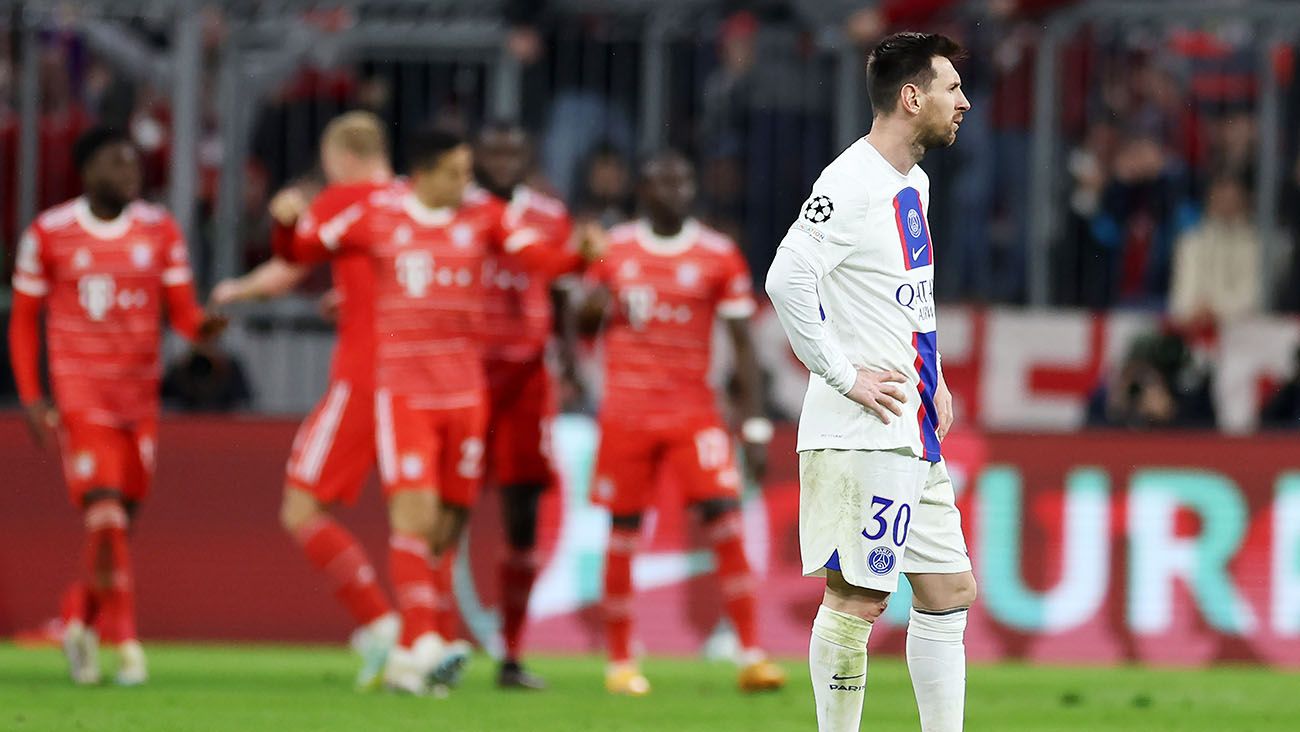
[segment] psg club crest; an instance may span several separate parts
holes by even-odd
[[[803,217],[807,220],[815,224],[819,224],[824,223],[830,219],[834,209],[833,202],[827,196],[819,195],[810,199],[803,209]]]
[[[908,187],[903,189],[895,196],[893,201],[896,222],[903,254],[904,268],[908,270],[932,265],[932,247],[927,225],[925,220],[919,193],[915,188]]]
[[[877,546],[871,550],[868,556],[868,567],[874,574],[882,576],[887,575],[893,570],[896,560],[895,555],[891,549],[885,546]]]

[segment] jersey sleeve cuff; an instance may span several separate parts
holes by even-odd
[[[48,285],[44,280],[18,273],[13,278],[12,282],[14,290],[29,296],[36,297],[43,297],[48,294]]]
[[[829,386],[842,394],[847,394],[856,383],[857,371],[847,359],[842,359],[838,365],[833,365],[823,377]]]
[[[727,300],[722,301],[717,308],[717,312],[720,317],[727,319],[743,319],[751,317],[756,311],[757,307],[755,301],[751,298],[746,297]]]
[[[192,281],[192,275],[188,268],[182,267],[175,267],[164,270],[161,276],[162,283],[166,286],[174,286],[186,284]]]

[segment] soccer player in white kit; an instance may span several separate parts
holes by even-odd
[[[929,178],[917,165],[927,150],[953,144],[963,113],[970,108],[952,61],[965,55],[959,44],[939,34],[901,33],[886,38],[871,52],[866,69],[874,117],[872,129],[825,168],[775,256],[765,285],[795,353],[812,372],[799,426],[801,551],[804,574],[826,578],[824,598],[813,623],[809,659],[820,732],[849,732],[859,729],[866,681],[868,637],[897,585],[899,572],[906,573],[914,592],[905,652],[924,732],[954,732],[962,729],[965,691],[964,634],[967,612],[977,593],[949,478],[939,446],[952,421],[951,398],[940,371],[933,292],[934,253],[926,216],[929,199]]]

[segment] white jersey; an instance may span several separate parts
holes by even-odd
[[[797,355],[812,371],[799,425],[798,450],[835,449],[907,450],[931,463],[941,459],[933,395],[938,379],[935,302],[933,296],[933,247],[926,218],[930,181],[918,165],[905,175],[896,169],[863,137],[849,147],[822,172],[802,210],[781,243],[768,280],[768,290]],[[844,396],[854,383],[854,365],[873,370],[894,370],[906,376],[904,414],[885,423],[874,413]]]

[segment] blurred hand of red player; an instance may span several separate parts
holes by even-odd
[[[228,317],[217,313],[207,312],[203,320],[199,325],[197,332],[197,341],[201,343],[205,343],[213,341],[225,330],[229,323]]]
[[[42,450],[47,449],[53,438],[53,434],[59,424],[60,418],[57,410],[48,399],[43,398],[24,407],[24,416],[35,443]]]
[[[295,225],[300,216],[308,209],[309,202],[305,194],[297,186],[290,186],[279,191],[271,200],[268,205],[268,210],[272,218],[281,225],[290,227]]]
[[[576,229],[578,240],[578,251],[581,257],[589,263],[600,258],[608,247],[608,236],[604,229],[596,221],[588,221],[579,225]]]
[[[755,484],[761,484],[767,472],[767,444],[744,441],[742,445],[744,463],[746,471]]]
[[[317,302],[318,312],[322,318],[331,323],[337,323],[342,300],[341,294],[336,289],[331,289],[322,295]]]

